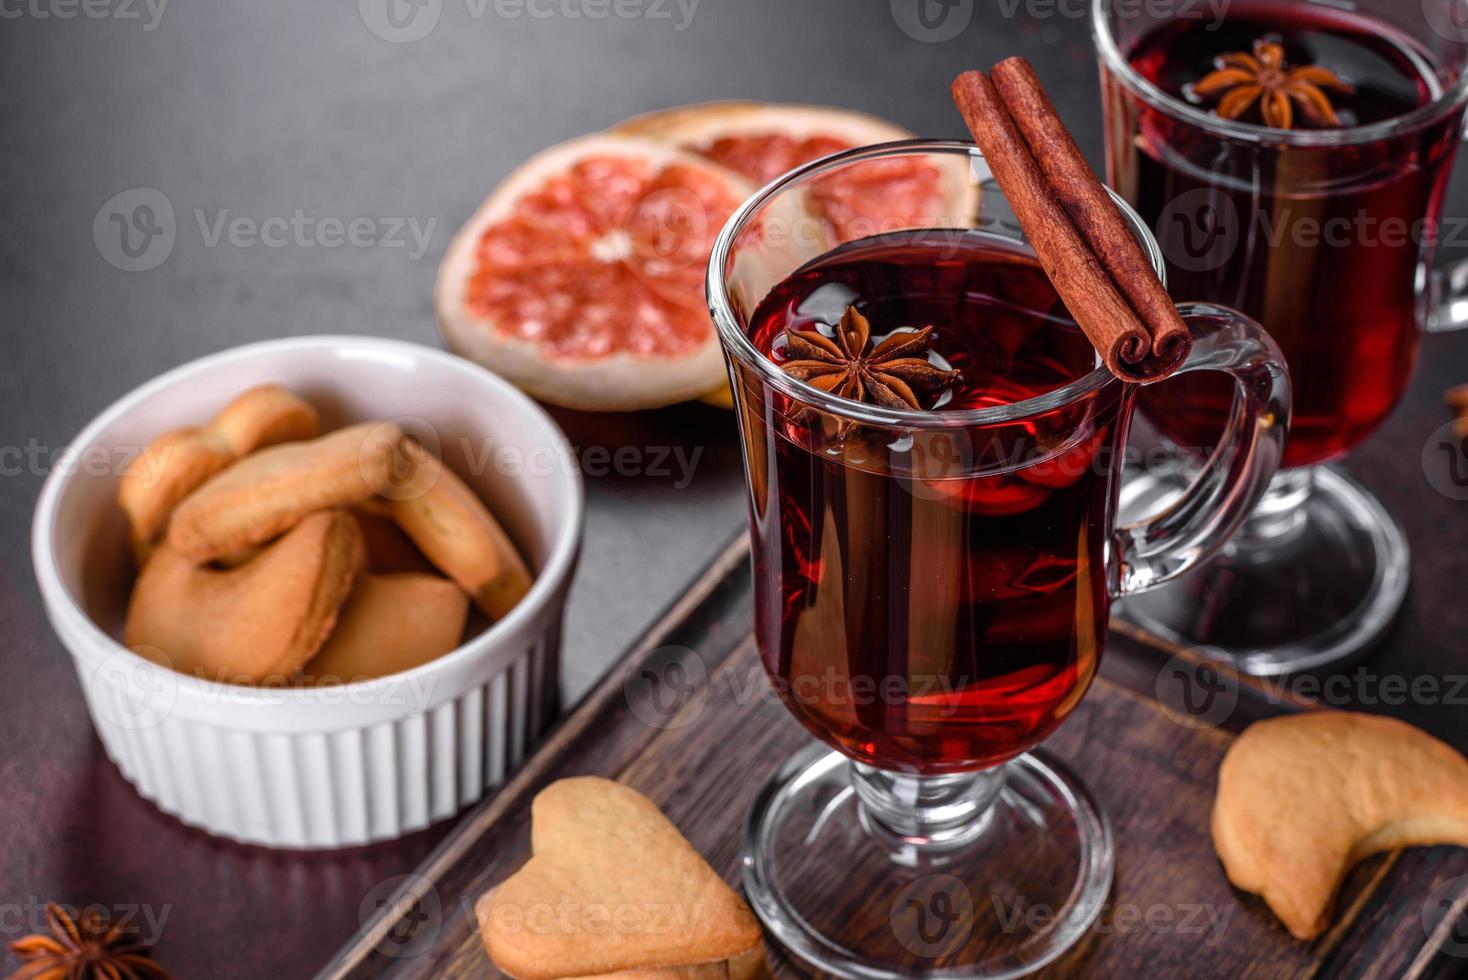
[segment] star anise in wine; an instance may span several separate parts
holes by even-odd
[[[135,931],[113,922],[98,909],[87,909],[76,919],[54,902],[46,906],[49,932],[27,936],[10,944],[10,951],[24,963],[8,980],[170,980],[168,973],[151,958],[149,946],[137,941]]]
[[[1266,126],[1288,130],[1294,126],[1294,105],[1298,104],[1303,115],[1316,126],[1337,127],[1343,125],[1325,90],[1351,95],[1356,89],[1329,69],[1318,65],[1290,66],[1286,64],[1284,47],[1276,42],[1260,38],[1253,43],[1253,53],[1237,52],[1222,55],[1216,61],[1217,69],[1204,77],[1193,86],[1193,93],[1204,98],[1220,97],[1215,112],[1226,119],[1238,120],[1258,102],[1260,118]]]
[[[926,358],[933,328],[893,333],[873,348],[869,320],[854,307],[848,306],[837,328],[834,340],[812,330],[787,332],[787,353],[793,358],[782,366],[787,374],[812,386],[853,401],[864,401],[886,407],[922,410],[924,401],[960,379],[960,371],[939,369]]]

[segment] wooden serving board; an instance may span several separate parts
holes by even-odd
[[[1261,900],[1230,888],[1213,853],[1207,829],[1218,764],[1233,738],[1253,720],[1284,711],[1317,710],[1316,705],[1199,662],[1131,628],[1115,624],[1100,675],[1082,703],[1046,745],[1083,777],[1111,819],[1116,845],[1116,873],[1110,903],[1086,940],[1039,975],[1093,977],[1449,977],[1468,969],[1468,850],[1422,847],[1373,858],[1357,866],[1345,886],[1332,929],[1313,943],[1297,942],[1280,927]],[[568,716],[505,789],[471,813],[323,971],[325,977],[498,977],[481,945],[472,911],[474,901],[527,860],[530,800],[548,782],[571,775],[599,775],[620,779],[653,799],[722,875],[738,887],[738,840],[747,808],[762,783],[810,738],[767,691],[750,636],[751,596],[747,543],[735,542],[579,708]],[[806,975],[770,941],[770,960],[780,977]],[[670,662],[680,663],[683,682],[674,692],[650,679],[667,676]]]

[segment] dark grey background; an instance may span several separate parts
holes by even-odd
[[[310,332],[382,334],[437,345],[430,298],[436,266],[454,231],[498,180],[536,150],[651,108],[688,101],[737,97],[844,105],[884,115],[927,136],[960,136],[964,130],[945,93],[955,68],[1017,51],[1030,53],[1074,78],[1068,116],[1089,149],[1101,145],[1087,30],[1076,16],[1009,21],[998,7],[960,3],[935,21],[935,38],[969,24],[949,43],[923,43],[902,30],[886,1],[623,0],[622,8],[592,0],[391,1],[433,28],[418,41],[391,41],[382,1],[168,3],[156,21],[142,0],[105,18],[57,18],[67,0],[37,0],[47,17],[5,0],[24,16],[0,21],[0,190],[5,202],[0,251],[6,383],[0,389],[3,444],[29,448],[0,503],[0,552],[29,609],[35,608],[25,539],[30,508],[55,451],[106,404],[169,366],[246,341]],[[715,410],[695,408],[613,421],[561,414],[577,446],[701,446],[696,482],[683,491],[658,478],[588,477],[593,505],[568,634],[567,692],[577,696],[741,521],[729,419]],[[424,255],[405,229],[401,246],[351,247],[209,243],[221,219],[292,218],[299,209],[308,220],[407,219],[429,233]],[[172,251],[151,271],[123,272],[106,261],[93,240],[93,220],[114,195],[139,188],[159,190],[174,210]]]
[[[955,71],[1014,53],[1030,54],[1044,67],[1081,142],[1099,161],[1100,133],[1095,74],[1081,2],[933,3],[927,28],[904,1],[840,0],[583,0],[392,0],[408,17],[401,33],[383,15],[389,0],[164,4],[157,18],[142,0],[96,0],[110,16],[61,18],[66,0],[2,0],[0,26],[0,196],[0,326],[5,336],[5,384],[0,387],[0,444],[27,450],[7,457],[0,513],[0,552],[28,617],[35,609],[26,538],[30,508],[56,451],[105,405],[167,367],[251,340],[314,332],[383,334],[438,345],[430,301],[436,266],[454,231],[498,180],[538,149],[658,106],[731,97],[834,104],[878,113],[927,136],[963,136],[964,127],[945,94]],[[578,447],[631,445],[645,451],[676,444],[700,453],[695,482],[680,490],[675,479],[587,475],[593,508],[568,628],[566,685],[574,699],[739,526],[742,514],[731,425],[720,411],[694,408],[612,420],[558,413]],[[122,271],[107,262],[93,239],[94,219],[115,194],[158,190],[174,209],[172,251],[150,271]],[[375,247],[232,244],[220,221],[293,218],[298,210],[307,221],[370,219],[385,237],[392,218],[414,222],[428,239],[423,255],[409,228]],[[51,652],[49,635],[26,629]]]
[[[168,367],[246,341],[312,332],[381,334],[438,345],[430,301],[436,266],[453,232],[497,181],[536,150],[651,108],[732,97],[835,104],[881,114],[926,136],[963,135],[946,90],[955,72],[1019,53],[1033,58],[1086,152],[1099,164],[1102,119],[1083,3],[1074,0],[770,0],[483,0],[258,0],[167,3],[158,19],[141,0],[0,0],[0,451],[0,798],[9,803],[0,828],[0,900],[147,901],[176,905],[164,957],[183,975],[249,961],[251,974],[299,975],[320,964],[357,924],[357,899],[386,875],[409,870],[431,842],[411,842],[349,865],[256,855],[186,832],[135,797],[100,755],[68,659],[44,623],[29,564],[28,527],[35,496],[56,452],[106,404]],[[578,446],[681,447],[702,452],[691,486],[649,476],[588,476],[591,508],[582,568],[572,595],[564,682],[574,700],[743,524],[743,501],[733,424],[726,412],[695,406],[633,416],[557,415]],[[199,219],[291,217],[298,209],[309,219],[402,218],[433,226],[423,255],[407,247],[208,246]],[[111,265],[93,240],[94,219],[113,195],[138,188],[158,190],[174,209],[174,247],[155,269],[128,273]],[[167,850],[174,868],[129,859],[94,831],[104,824],[131,842]],[[433,28],[417,41],[385,40],[387,1]],[[270,943],[252,942],[248,928],[210,934],[224,915],[270,925]],[[1468,214],[1468,182],[1454,182],[1447,213]],[[927,28],[915,18],[916,2],[929,2]]]
[[[30,507],[55,453],[101,407],[167,367],[246,341],[311,332],[382,334],[437,345],[430,298],[436,266],[454,231],[498,180],[536,150],[657,106],[726,97],[829,103],[875,112],[928,136],[960,136],[964,129],[945,92],[955,71],[1019,52],[1036,60],[1082,145],[1099,166],[1101,135],[1093,58],[1081,0],[931,0],[926,27],[906,0],[650,0],[399,0],[408,27],[397,32],[382,13],[390,0],[165,4],[157,18],[142,0],[93,0],[110,16],[60,18],[69,0],[4,0],[0,58],[0,327],[5,337],[0,442],[26,451],[1,458],[0,552],[28,607],[34,607],[26,537]],[[727,416],[696,408],[611,420],[559,413],[578,447],[632,445],[648,453],[674,443],[700,453],[692,486],[677,489],[672,478],[588,475],[593,504],[568,637],[567,691],[575,697],[676,591],[688,574],[738,527],[741,511]],[[112,267],[92,239],[97,212],[115,195],[140,188],[158,190],[173,207],[173,246],[158,267],[136,273]],[[298,212],[308,221],[370,219],[384,243],[370,247],[233,244],[228,232],[210,244],[221,220],[291,218]],[[1455,183],[1448,213],[1462,213],[1462,181]],[[412,223],[389,240],[390,218]]]

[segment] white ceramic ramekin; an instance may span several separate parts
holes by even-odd
[[[280,847],[331,848],[393,838],[451,815],[496,785],[524,758],[557,709],[560,635],[566,591],[577,558],[584,516],[583,486],[565,437],[542,409],[502,379],[450,353],[382,338],[318,336],[257,343],[212,355],[170,371],[119,400],[86,427],[41,490],[33,525],[33,561],[49,618],[75,662],[90,712],[108,754],[143,795],[184,822],[239,841]],[[132,573],[122,513],[115,501],[118,476],[140,448],[166,429],[201,423],[240,390],[264,382],[280,382],[317,405],[325,429],[356,421],[393,419],[433,448],[488,501],[538,573],[531,593],[502,620],[439,660],[388,678],[314,689],[262,689],[211,682],[162,668],[124,648],[118,640]]]

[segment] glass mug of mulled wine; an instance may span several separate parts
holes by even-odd
[[[1013,976],[1048,962],[1077,940],[1095,919],[1111,883],[1112,855],[1108,825],[1079,778],[1036,748],[1075,708],[1093,679],[1106,639],[1110,600],[1164,583],[1212,554],[1245,519],[1275,473],[1290,414],[1289,383],[1278,349],[1256,323],[1208,303],[1179,307],[1195,339],[1184,372],[1216,372],[1233,381],[1239,401],[1219,452],[1186,497],[1155,519],[1118,527],[1117,500],[1128,427],[1138,388],[1112,376],[1065,310],[978,150],[967,143],[914,141],[849,151],[796,170],[759,192],[730,219],[713,248],[707,285],[710,308],[728,359],[746,466],[752,535],[756,639],[766,673],[788,709],[820,741],[788,762],[762,791],[747,821],[743,855],[746,892],[768,928],[806,963],[842,977]],[[879,228],[827,221],[835,187],[887,187],[894,217]],[[1015,928],[992,910],[1016,902],[1050,911],[1034,930]],[[1145,226],[1122,204],[1128,223],[1160,274],[1161,258]]]
[[[1430,273],[1445,187],[1460,136],[1468,90],[1468,5],[1459,0],[1357,0],[1349,4],[1303,0],[1232,0],[1218,15],[1189,0],[1140,4],[1093,0],[1093,29],[1100,58],[1106,125],[1108,183],[1141,214],[1161,244],[1172,296],[1236,307],[1261,323],[1279,344],[1293,373],[1294,413],[1281,471],[1250,524],[1214,561],[1170,586],[1124,606],[1125,614],[1172,641],[1199,647],[1256,674],[1272,674],[1321,667],[1365,650],[1385,632],[1405,595],[1409,574],[1408,546],[1399,527],[1370,494],[1337,470],[1324,468],[1373,432],[1400,399],[1414,364],[1420,329],[1459,326],[1468,314],[1462,274]],[[1194,376],[1148,389],[1141,412],[1186,457],[1210,446],[1232,403],[1233,390],[1213,379]],[[1185,486],[1192,466],[1182,463],[1129,481],[1123,508],[1150,509]]]

